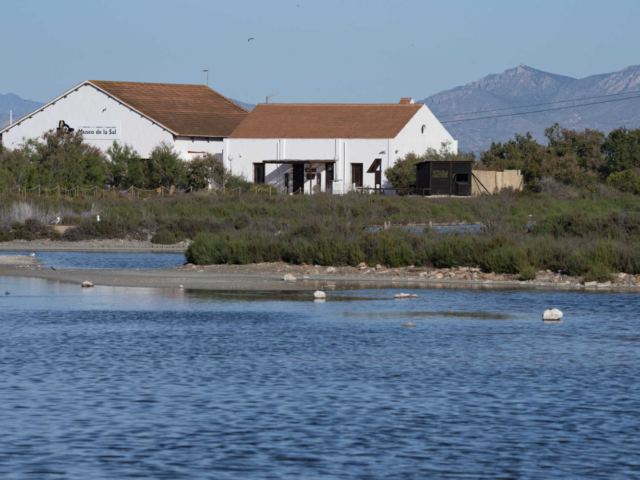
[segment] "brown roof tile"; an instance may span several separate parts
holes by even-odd
[[[386,138],[395,138],[402,129],[423,105],[419,104],[310,104],[258,104],[230,136],[230,138],[294,138],[303,139],[336,138],[359,138],[363,139]]]
[[[204,85],[163,84],[108,81],[91,81],[92,84],[166,127],[177,134],[187,136],[228,137],[243,120],[248,115],[248,111],[230,100]]]

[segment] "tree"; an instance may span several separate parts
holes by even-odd
[[[188,165],[188,186],[192,187],[195,189],[206,189],[215,182],[217,168],[222,166],[221,161],[212,154],[208,153],[205,153],[194,158]]]
[[[606,160],[605,173],[608,176],[614,173],[636,168],[640,168],[640,128],[633,130],[629,130],[623,127],[611,131],[603,143],[602,150]]]
[[[52,130],[44,134],[41,139],[28,139],[14,150],[6,149],[0,156],[0,170],[3,170],[4,183],[14,185],[20,185],[26,188],[34,188],[40,185],[46,188],[51,188],[59,185],[64,189],[71,189],[77,186],[82,187],[103,186],[110,178],[110,164],[100,149],[84,142],[81,132],[59,135]]]
[[[180,187],[186,187],[188,174],[186,166],[179,154],[169,143],[162,142],[153,149],[147,162],[146,161],[147,169],[146,188],[150,188],[169,187],[173,185]]]
[[[138,153],[133,147],[127,144],[123,145],[115,141],[107,151],[111,164],[111,185],[119,189],[127,189],[133,186],[143,188],[147,186],[147,166]]]

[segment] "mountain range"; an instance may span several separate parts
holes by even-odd
[[[522,65],[499,74],[489,75],[475,82],[439,93],[419,101],[426,104],[441,122],[557,108],[585,103],[593,103],[619,99],[635,95],[622,95],[571,102],[567,100],[635,92],[640,96],[640,66],[632,66],[615,73],[595,75],[580,79],[548,73]],[[555,123],[574,130],[596,129],[608,132],[618,127],[636,128],[640,127],[640,98],[531,114],[445,124],[446,129],[459,141],[459,150],[480,152],[487,149],[493,141],[505,141],[513,137],[515,133],[523,134],[530,132],[535,139],[545,141],[544,130]],[[513,109],[517,107],[551,102],[555,104],[534,107]],[[482,112],[488,110],[495,111],[470,115],[452,116],[468,112]]]
[[[608,132],[618,127],[636,128],[640,127],[640,98],[612,102],[611,101],[640,95],[640,66],[632,66],[618,72],[591,76],[580,79],[549,73],[522,65],[502,73],[489,75],[477,81],[436,94],[419,101],[426,104],[442,122],[508,115],[515,113],[548,110],[538,113],[445,124],[445,128],[459,141],[459,150],[480,152],[487,149],[493,141],[507,141],[517,133],[523,134],[530,132],[537,140],[545,142],[544,130],[555,123],[578,130],[589,128]],[[0,95],[0,129],[9,124],[9,110],[13,111],[14,121],[40,107],[42,103],[22,99],[15,94]],[[577,108],[558,109],[563,107],[597,102],[609,102]],[[255,105],[233,100],[250,111]],[[485,112],[469,115],[455,115],[468,112]],[[577,102],[570,100],[581,99],[591,98]]]

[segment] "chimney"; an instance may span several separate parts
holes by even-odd
[[[399,103],[399,104],[404,105],[413,104],[415,103],[413,98],[409,97],[404,97],[403,99],[402,97]]]

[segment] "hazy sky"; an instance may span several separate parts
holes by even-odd
[[[2,3],[0,29],[4,40],[0,62],[0,93],[15,93],[26,99],[48,101],[86,79],[179,83],[205,83],[204,68],[210,69],[210,86],[224,95],[250,103],[265,102],[265,96],[279,91],[278,102],[397,102],[401,96],[424,97],[524,63],[538,69],[579,78],[594,74],[610,72],[640,63],[640,38],[637,27],[640,11],[639,0],[540,0],[533,2],[490,0],[396,0],[392,1],[372,0],[237,0],[217,1],[195,0],[130,0],[80,1],[23,0]]]

